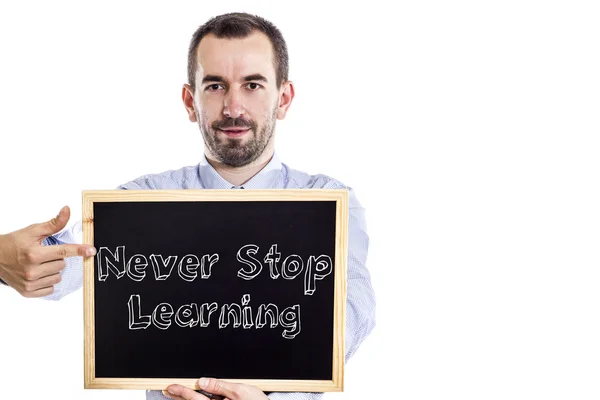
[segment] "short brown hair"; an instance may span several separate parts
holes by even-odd
[[[193,89],[195,89],[195,76],[198,65],[196,52],[202,38],[211,33],[220,38],[243,38],[249,36],[253,31],[257,30],[267,35],[271,42],[274,52],[274,66],[276,73],[276,80],[277,86],[288,80],[289,62],[287,47],[286,43],[280,31],[274,24],[259,16],[245,13],[226,13],[212,18],[197,29],[193,35],[189,46],[188,55],[188,82]]]

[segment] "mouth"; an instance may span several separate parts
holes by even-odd
[[[227,137],[231,137],[235,138],[236,137],[240,137],[250,131],[250,129],[248,128],[227,128],[223,129],[216,129],[219,131],[224,133]]]

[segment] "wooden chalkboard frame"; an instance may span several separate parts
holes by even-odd
[[[336,226],[334,272],[334,321],[332,367],[332,380],[326,380],[223,379],[232,382],[238,382],[253,385],[265,391],[316,392],[343,392],[345,349],[346,276],[348,224],[348,190],[342,189],[275,189],[253,190],[229,190],[215,189],[193,190],[88,190],[82,192],[82,224],[84,244],[94,244],[94,202],[105,202],[228,201],[336,201]],[[95,372],[94,269],[94,258],[86,258],[84,262],[84,389],[127,389],[164,390],[168,385],[176,383],[197,390],[197,379],[179,378],[97,378]]]

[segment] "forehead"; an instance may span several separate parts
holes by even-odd
[[[269,39],[264,33],[256,31],[243,38],[218,38],[212,34],[205,36],[200,42],[197,52],[198,69],[197,73],[201,78],[206,75],[217,75],[230,80],[236,80],[252,74],[262,74],[270,81],[275,82],[275,75],[273,47]]]

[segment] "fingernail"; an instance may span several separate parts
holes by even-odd
[[[164,390],[162,391],[163,395],[165,395],[167,397],[171,398],[170,393],[168,391]]]
[[[89,257],[94,256],[96,253],[96,249],[92,247],[93,248],[87,248],[86,251],[86,256]]]
[[[206,378],[201,378],[198,380],[198,384],[201,388],[205,389],[208,385],[208,379]]]

